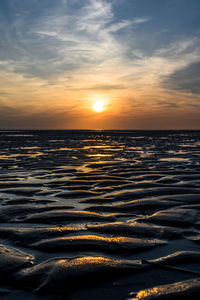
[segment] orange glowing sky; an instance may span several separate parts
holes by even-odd
[[[95,129],[200,129],[200,38],[199,34],[200,16],[200,2],[196,0],[154,0],[150,1],[140,0],[88,0],[84,1],[60,0],[56,1],[48,0],[39,1],[7,0],[1,0],[0,7],[1,20],[0,87],[0,128]]]

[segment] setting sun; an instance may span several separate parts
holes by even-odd
[[[93,105],[93,110],[97,112],[101,112],[105,109],[105,105],[104,101],[100,100],[96,101]]]

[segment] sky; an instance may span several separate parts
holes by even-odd
[[[0,0],[0,129],[7,129],[169,129],[200,129],[200,0],[194,0],[30,0]],[[101,103],[102,110],[97,112],[94,108],[95,103]]]

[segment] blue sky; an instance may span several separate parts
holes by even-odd
[[[0,7],[0,128],[7,128],[117,128],[168,128],[172,126],[176,128],[200,128],[200,96],[200,0],[87,0],[83,1],[77,0],[0,0]],[[104,114],[95,115],[90,108],[94,99],[103,99],[105,106]],[[172,121],[169,125],[169,113]]]

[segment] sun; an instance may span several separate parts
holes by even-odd
[[[93,110],[96,112],[102,112],[105,108],[105,104],[103,100],[98,100],[94,102],[93,105]]]

